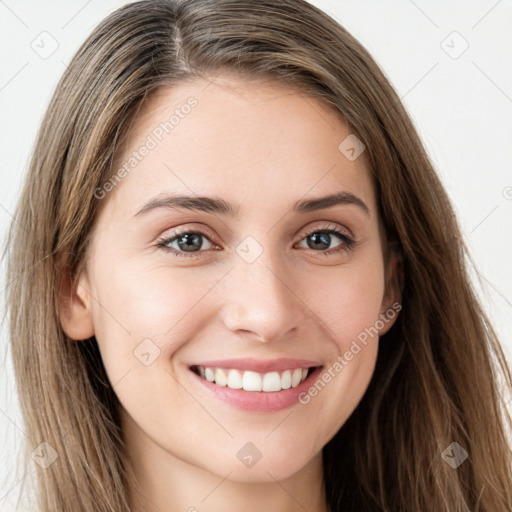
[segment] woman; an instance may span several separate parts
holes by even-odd
[[[8,290],[13,358],[28,437],[27,456],[38,462],[40,510],[158,511],[163,510],[468,511],[512,510],[511,452],[505,432],[509,419],[500,399],[499,378],[510,388],[512,378],[499,343],[474,294],[465,267],[466,252],[451,205],[394,90],[363,47],[330,17],[303,1],[154,0],[129,4],[106,18],[83,44],[59,83],[43,122],[10,236]]]

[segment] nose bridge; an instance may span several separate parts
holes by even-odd
[[[224,299],[223,320],[227,328],[233,331],[250,331],[262,341],[271,341],[285,335],[289,331],[297,326],[300,319],[300,302],[289,283],[289,275],[271,250],[264,250],[261,246],[257,247],[254,241],[249,240],[237,246],[237,254],[233,259],[233,269],[229,274],[223,288]]]

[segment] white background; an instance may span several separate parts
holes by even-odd
[[[453,1],[433,0],[318,0],[310,2],[327,11],[359,39],[379,63],[401,96],[451,197],[481,279],[476,285],[509,357],[512,353],[512,64],[512,0]],[[3,237],[10,223],[37,129],[54,87],[77,48],[100,20],[126,2],[117,0],[30,1],[0,0],[0,230]],[[3,448],[0,469],[0,510],[12,511],[23,475],[15,462],[24,440],[23,422],[19,413],[5,325],[0,336],[0,441]],[[31,47],[40,44],[41,38],[46,38],[46,49],[58,43],[57,51],[43,60]],[[6,286],[3,266],[0,276],[0,290]],[[0,312],[4,309],[2,292]],[[467,44],[467,50],[458,56]]]

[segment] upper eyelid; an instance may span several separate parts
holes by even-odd
[[[311,228],[305,230],[301,239],[310,234],[315,232],[322,231],[333,231],[340,232],[349,238],[354,240],[354,237],[351,232],[348,228],[341,227],[333,223],[330,223],[324,226],[319,226]]]

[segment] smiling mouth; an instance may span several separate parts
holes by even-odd
[[[265,373],[259,373],[253,371],[211,367],[206,367],[195,365],[190,368],[194,373],[209,382],[221,387],[252,392],[276,392],[296,387],[308,377],[318,367],[298,368],[281,371],[273,371]]]

